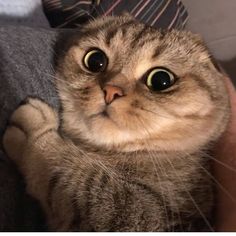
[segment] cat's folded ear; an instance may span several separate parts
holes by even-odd
[[[210,54],[210,59],[216,70],[221,73],[226,74],[219,62],[216,60],[212,54]]]
[[[210,56],[209,57],[210,60],[213,65],[218,72],[223,73],[223,70],[221,66],[217,60],[215,58],[206,44],[205,40],[203,39],[201,35],[197,34],[193,34],[193,36],[195,40],[196,43],[201,44],[203,45],[208,52]]]

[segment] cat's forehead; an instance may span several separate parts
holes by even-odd
[[[105,20],[101,21],[95,21],[90,27],[90,25],[86,28],[88,37],[87,40],[88,43],[99,43],[100,45],[105,44],[104,46],[108,48],[112,48],[114,50],[120,50],[125,47],[129,47],[129,51],[133,51],[138,49],[142,49],[143,46],[147,46],[151,41],[155,41],[156,45],[162,36],[161,32],[153,28],[143,24],[137,21],[132,18],[120,17],[115,17],[113,18],[109,18]],[[114,46],[120,46],[117,48]]]
[[[87,37],[84,38],[83,43],[87,46],[99,46],[112,51],[113,53],[117,52],[122,54],[125,50],[126,55],[140,54],[141,52],[143,56],[151,55],[153,59],[161,54],[168,53],[172,57],[178,58],[194,56],[200,53],[205,54],[206,50],[202,43],[202,41],[197,34],[195,35],[189,32],[173,30],[169,31],[154,28],[143,24],[130,17],[107,17],[94,21],[85,28]]]
[[[80,38],[77,44],[81,50],[80,53],[82,54],[92,48],[99,48],[106,53],[110,61],[114,64],[120,64],[130,70],[130,68],[135,69],[135,74],[138,76],[152,67],[161,66],[174,70],[179,68],[182,69],[186,63],[188,67],[205,62],[209,63],[209,56],[199,37],[188,32],[174,31],[176,30],[168,31],[158,30],[138,22],[134,19],[129,17],[108,17],[108,18],[97,20],[85,27],[84,35]]]
[[[112,47],[113,45],[117,43],[121,43],[125,46],[129,47],[130,51],[140,50],[144,47],[146,47],[158,45],[162,36],[161,32],[148,26],[135,21],[128,21],[118,27],[107,28],[104,32],[104,39],[106,43]]]

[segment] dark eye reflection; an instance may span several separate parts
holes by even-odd
[[[154,68],[147,74],[146,79],[146,84],[148,87],[149,88],[155,91],[161,91],[166,89],[170,87],[174,84],[175,80],[175,75],[171,72],[168,70],[164,68]]]
[[[108,59],[104,52],[99,49],[93,49],[89,51],[85,54],[85,55],[83,59],[84,66],[90,71],[96,73],[104,71],[107,67],[108,63]]]

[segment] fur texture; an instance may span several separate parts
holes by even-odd
[[[7,153],[16,163],[25,177],[29,193],[40,201],[47,216],[49,226],[51,230],[66,231],[172,231],[213,230],[210,219],[213,202],[211,174],[209,174],[209,160],[206,151],[219,137],[226,127],[229,114],[229,104],[222,74],[216,70],[205,47],[199,37],[188,32],[161,32],[137,22],[128,16],[101,18],[85,26],[80,33],[75,33],[68,39],[63,41],[64,45],[57,62],[57,89],[62,102],[62,118],[60,123],[56,113],[47,104],[35,99],[30,99],[14,113],[4,137],[4,146]],[[148,71],[156,67],[163,67],[173,72],[177,79],[173,86],[164,91],[154,92],[147,87],[143,79]],[[92,48],[98,48],[103,51],[108,59],[107,69],[101,73],[93,73],[85,68],[83,61],[85,54]],[[104,89],[107,85],[120,88],[123,95],[107,104],[104,98]]]

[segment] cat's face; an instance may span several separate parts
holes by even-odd
[[[214,67],[207,52],[198,37],[186,32],[179,32],[175,31],[163,33],[136,22],[128,17],[110,17],[105,19],[101,19],[92,23],[85,28],[80,36],[73,38],[71,45],[59,64],[57,85],[63,104],[64,129],[74,137],[79,137],[99,146],[116,147],[125,150],[137,150],[145,148],[156,150],[180,150],[191,151],[218,137],[227,123],[228,109],[227,97],[221,74]]]

